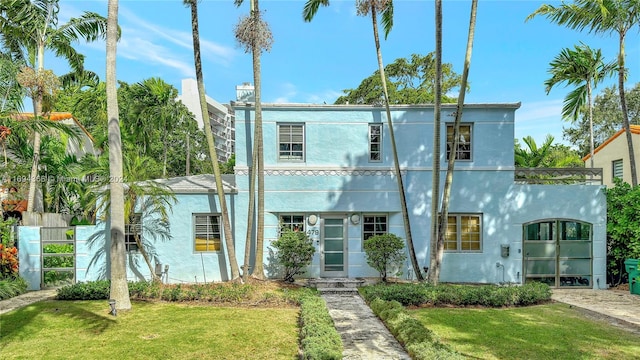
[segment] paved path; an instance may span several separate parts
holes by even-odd
[[[0,301],[0,314],[8,312],[18,308],[23,307],[42,300],[51,299],[55,298],[56,292],[55,288],[49,290],[31,291],[10,299]]]
[[[336,328],[341,335],[344,347],[343,359],[355,360],[360,359],[392,360],[411,359],[408,355],[382,322],[377,318],[359,295],[347,295],[325,294],[321,296],[326,301],[329,313],[333,319]]]
[[[561,302],[583,309],[601,316],[609,317],[612,321],[612,323],[636,332],[640,332],[640,295],[630,294],[630,291],[614,290],[569,289],[554,289],[552,292],[552,299]]]

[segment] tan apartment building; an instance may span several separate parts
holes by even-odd
[[[624,182],[631,183],[631,178],[629,154],[625,130],[621,129],[594,150],[593,168],[603,168],[602,176],[603,184],[609,187],[613,185],[613,178],[621,178]],[[640,160],[640,125],[631,125],[630,127],[636,163]],[[586,167],[590,167],[590,154],[583,158]]]

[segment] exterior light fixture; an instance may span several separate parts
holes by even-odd
[[[350,218],[352,224],[356,225],[359,224],[360,220],[360,216],[357,214],[352,214]]]
[[[317,216],[312,214],[313,215],[309,215],[308,220],[308,224],[312,226],[316,225],[318,219]]]
[[[110,313],[111,315],[116,316],[117,316],[116,301],[115,299],[109,299]]]

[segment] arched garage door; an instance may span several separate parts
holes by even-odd
[[[524,267],[525,282],[538,281],[545,283],[553,287],[592,287],[592,224],[574,220],[558,219],[549,219],[525,224],[523,229]]]

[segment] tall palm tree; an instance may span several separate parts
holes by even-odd
[[[110,250],[110,299],[116,300],[116,309],[123,310],[130,310],[131,306],[126,275],[125,221],[123,180],[122,145],[119,120],[119,112],[116,83],[116,55],[118,35],[118,0],[108,0],[108,20],[106,40],[106,83],[107,105],[109,151],[110,215],[110,237],[111,241]]]
[[[269,51],[273,42],[273,38],[267,23],[261,17],[258,0],[251,0],[249,17],[242,19],[236,28],[235,34],[238,41],[244,46],[246,51],[252,53],[255,99],[255,110],[254,141],[252,155],[252,163],[249,198],[248,221],[245,249],[244,269],[243,276],[246,280],[248,272],[250,247],[252,233],[254,200],[256,188],[255,182],[257,178],[257,193],[256,246],[255,262],[251,276],[258,279],[264,279],[264,171],[263,136],[261,93],[261,54],[263,50]],[[244,0],[235,0],[236,6],[240,6]]]
[[[71,18],[66,24],[58,25],[59,0],[0,0],[0,31],[2,32],[4,45],[17,57],[25,59],[36,68],[36,75],[38,79],[44,75],[44,58],[45,50],[51,50],[58,56],[67,59],[73,72],[84,72],[83,66],[84,56],[79,53],[72,47],[72,43],[80,40],[93,41],[104,37],[106,29],[106,19],[96,13],[86,12],[79,18]],[[34,180],[37,176],[38,170],[38,160],[40,149],[40,134],[36,132],[34,138],[34,155],[29,190],[27,211],[33,211],[36,184]],[[41,116],[45,93],[44,89],[40,89],[33,98],[34,117]]]
[[[434,87],[434,135],[432,173],[431,233],[430,246],[430,263],[427,275],[427,281],[436,285],[439,280],[439,255],[438,250],[439,228],[439,209],[440,173],[441,116],[442,76],[442,0],[435,0],[435,45],[436,77]]]
[[[562,112],[562,116],[573,121],[577,120],[580,115],[583,111],[583,107],[586,99],[587,107],[587,114],[589,123],[590,143],[590,167],[593,168],[594,145],[592,90],[606,77],[614,72],[616,68],[616,63],[604,63],[603,57],[600,49],[595,50],[586,45],[576,45],[573,50],[568,48],[562,49],[550,64],[549,72],[552,76],[545,83],[547,94],[551,91],[552,87],[560,83],[564,83],[577,86],[574,90],[569,93],[565,98]]]
[[[467,86],[467,82],[470,66],[475,30],[477,7],[477,0],[472,0],[467,46],[466,51],[462,78],[455,116],[453,138],[451,149],[448,161],[448,165],[443,192],[442,203],[440,212],[439,212],[437,238],[437,247],[435,263],[429,264],[434,271],[429,274],[434,276],[429,280],[436,285],[439,281],[440,272],[444,249],[444,244],[448,218],[448,210],[451,191],[453,180],[453,176],[459,137],[459,130],[464,106],[464,102]]]
[[[389,99],[389,95],[380,46],[378,30],[378,13],[380,13],[383,28],[386,38],[393,27],[393,0],[356,0],[356,6],[358,15],[365,16],[371,15],[376,53],[383,91],[385,108],[392,150],[394,169],[396,176],[402,214],[409,256],[415,274],[418,280],[424,280],[415,252],[410,224],[410,220],[406,200],[406,196],[397,151],[394,128],[390,110]],[[304,20],[308,22],[312,20],[321,5],[324,6],[329,6],[329,0],[307,0],[304,6],[303,13]]]
[[[544,15],[550,20],[560,25],[564,25],[572,29],[582,30],[586,29],[590,32],[601,33],[617,33],[619,42],[618,65],[618,88],[620,96],[621,107],[629,154],[632,185],[636,187],[638,183],[636,165],[625,94],[625,78],[626,74],[625,63],[625,37],[629,30],[640,25],[640,0],[576,0],[571,4],[563,3],[557,7],[547,4],[543,5],[527,17],[527,21],[537,15]]]
[[[193,40],[195,70],[201,110],[205,123],[204,129],[209,150],[209,156],[212,163],[221,213],[223,221],[223,227],[225,242],[231,273],[231,280],[235,280],[240,277],[238,264],[236,256],[232,230],[231,231],[230,219],[227,207],[221,175],[220,166],[213,136],[208,119],[208,112],[204,86],[200,48],[199,30],[198,21],[197,0],[183,0],[184,4],[190,7],[191,11],[192,32]]]

